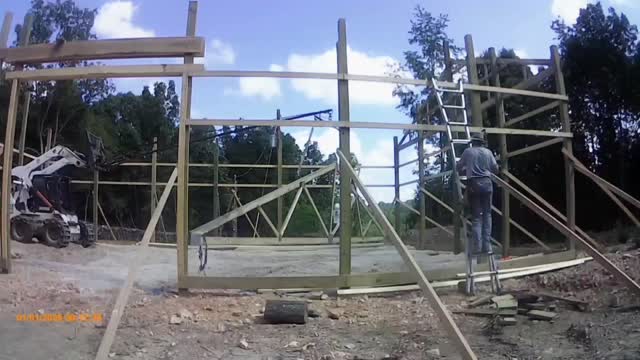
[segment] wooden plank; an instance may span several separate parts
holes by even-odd
[[[401,231],[400,202],[400,180],[399,171],[400,167],[399,158],[400,154],[398,138],[396,135],[393,139],[394,145],[393,149],[394,153],[394,199],[396,200],[394,204],[394,226],[397,232]]]
[[[3,20],[2,27],[0,31],[0,48],[7,48],[7,44],[9,36],[11,32],[11,27],[13,19],[13,13],[11,12],[5,12]],[[1,57],[0,55],[0,59],[4,59]]]
[[[25,85],[26,90],[24,93],[24,99],[22,111],[22,118],[18,149],[19,149],[19,157],[18,161],[20,166],[24,166],[24,154],[28,121],[31,98],[31,82],[26,82]],[[33,25],[33,15],[29,13],[26,14],[21,31],[20,38],[20,48],[28,45]]]
[[[254,236],[259,236],[259,233],[257,228],[254,224],[251,219],[248,215],[248,213],[245,213],[244,215],[247,221],[251,227],[254,231]],[[242,207],[243,205],[238,196],[236,191],[232,188],[231,192],[238,206]]]
[[[187,128],[186,120],[187,116],[186,106],[180,106],[180,116],[178,146],[177,168],[178,172],[177,193],[176,230],[177,256],[177,269],[178,287],[183,288],[182,280],[188,273],[187,263],[188,251],[187,245],[188,229],[186,226],[185,219],[188,215],[188,208],[186,205],[186,197],[188,197],[188,179],[186,178],[188,171]],[[182,81],[181,99],[186,99],[188,96],[188,85],[187,76],[183,74]]]
[[[538,150],[545,147],[559,143],[561,143],[565,140],[561,138],[553,138],[533,145],[527,146],[523,148],[507,153],[505,159],[513,157],[527,153],[533,151]]]
[[[262,237],[258,238],[252,237],[232,237],[210,236],[205,236],[207,244],[211,246],[216,245],[258,245],[269,246],[310,245],[322,245],[327,244],[327,238],[323,237],[283,237],[279,242],[277,237]],[[377,244],[384,241],[384,237],[370,237],[366,238],[360,237],[353,237],[352,239],[354,244],[369,244],[373,243]]]
[[[467,34],[464,38],[466,54],[467,76],[468,80],[471,85],[479,85],[478,76],[478,71],[475,54],[473,40],[471,35]],[[482,114],[480,93],[476,92],[472,92],[470,95],[470,102],[468,105],[468,110],[470,107],[472,125],[478,127],[483,125]]]
[[[502,216],[501,223],[501,237],[503,248],[503,256],[509,256],[511,247],[511,231],[510,200],[508,192],[503,191],[501,199]],[[509,160],[506,135],[502,134],[498,136],[500,154],[502,161],[500,168],[500,172],[508,171],[509,167]],[[494,86],[501,87],[501,81],[498,67],[496,50],[493,47],[489,49],[490,61],[493,74],[492,79]],[[495,98],[496,106],[496,114],[498,123],[498,127],[504,128],[506,119],[504,105],[504,98],[502,94],[496,94]]]
[[[453,310],[452,313],[457,314],[480,316],[490,317],[495,316],[513,316],[517,315],[517,309],[504,309],[463,309]]]
[[[267,223],[272,230],[275,236],[276,236],[281,239],[281,235],[278,230],[273,223],[262,207],[263,206],[258,206],[257,208],[260,213]]]
[[[157,146],[158,144],[157,137],[153,137],[152,154],[151,180],[150,196],[150,210],[152,215],[157,203],[157,155],[158,157],[157,150]],[[155,236],[156,234],[154,230],[151,237],[151,242],[155,242]]]
[[[271,120],[231,119],[189,119],[187,124],[195,126],[257,126],[272,127],[276,126],[289,127],[347,128],[376,129],[399,130],[416,130],[446,132],[446,125],[410,124],[393,123],[389,122],[331,121],[285,120]],[[469,126],[470,132],[485,132],[489,134],[526,135],[571,138],[573,137],[572,133],[566,132],[522,129],[479,127]],[[451,126],[452,132],[464,132],[465,130],[463,126]]]
[[[0,262],[2,267],[1,271],[7,273],[11,272],[10,244],[11,246],[10,229],[10,206],[0,206],[0,232]],[[17,114],[18,91],[19,81],[14,79],[11,84],[10,96],[5,134],[4,149],[13,149],[14,144],[15,126]],[[11,179],[13,156],[13,151],[3,151],[3,158],[2,185],[2,204],[10,204],[11,200]]]
[[[636,207],[640,209],[640,200],[638,200],[621,189],[604,179],[597,175],[591,171],[574,156],[563,148],[563,153],[568,159],[572,161],[578,171],[579,171],[591,179],[595,182],[607,187],[610,190],[616,194]]]
[[[422,192],[418,192],[417,200],[418,202],[418,234],[417,249],[424,249],[426,246],[426,228],[424,220],[426,217],[426,208],[425,197]],[[424,151],[424,141],[425,135],[423,131],[418,131],[418,142],[417,146],[418,158],[418,186],[421,187],[425,186],[425,174]],[[420,119],[416,118],[416,122],[421,123]]]
[[[99,202],[98,205],[98,209],[114,241],[118,241],[118,240],[114,233],[112,228],[109,223],[107,218]],[[94,229],[94,232],[99,232],[99,230],[98,229]]]
[[[541,196],[534,191],[534,190],[530,188],[519,179],[509,172],[505,172],[505,174],[509,180],[514,182],[523,189],[531,196],[542,204],[550,211],[559,218],[564,221],[566,221],[567,217],[554,207]],[[593,246],[601,250],[605,248],[580,228],[576,226],[575,231],[586,240]]]
[[[101,342],[96,356],[96,360],[108,360],[110,350],[116,334],[117,329],[125,308],[134,283],[135,277],[139,271],[143,261],[130,261],[128,268],[128,274],[124,284],[119,293]],[[153,214],[136,251],[135,259],[145,259],[151,236],[154,231],[171,192],[172,187],[170,186],[165,188],[159,200],[158,205]],[[179,172],[175,168],[170,177],[169,182],[174,183]]]
[[[244,213],[255,209],[259,206],[263,205],[273,200],[298,188],[302,184],[312,180],[335,170],[335,163],[324,168],[311,173],[280,188],[268,193],[263,196],[248,203],[243,206],[225,214],[220,217],[200,226],[191,232],[195,234],[202,235],[226,223],[227,222],[240,216]]]
[[[526,206],[541,217],[555,228],[566,236],[581,244],[584,250],[616,278],[638,294],[640,294],[640,286],[631,278],[611,262],[588,242],[578,235],[568,227],[520,192],[496,176],[492,176],[493,180],[499,185],[509,190],[512,195],[517,198]]]
[[[34,81],[61,80],[88,79],[117,78],[135,78],[158,77],[179,77],[184,73],[202,68],[203,64],[192,64],[188,65],[176,64],[161,64],[157,65],[102,65],[48,69],[42,69],[23,71],[12,71],[6,73],[6,79],[16,79]]]
[[[350,201],[352,189],[351,180],[351,175],[347,170],[348,162],[343,163],[341,160],[339,170],[340,182],[339,186],[340,192],[340,218],[339,220],[340,228],[339,275],[351,274],[351,248],[352,226],[352,210]],[[344,75],[348,73],[346,23],[345,19],[341,18],[338,22],[338,39],[336,47],[337,61],[337,73]],[[342,123],[350,123],[349,81],[345,79],[338,80],[338,105],[339,121]],[[339,130],[339,149],[345,154],[350,157],[351,153],[350,146],[350,128],[342,126]]]
[[[549,77],[555,73],[555,69],[551,67],[539,73],[535,76],[525,80],[521,82],[510,88],[511,92],[505,93],[504,92],[503,101],[515,95],[534,96],[528,93],[540,93],[534,91],[524,90],[535,86]],[[554,94],[544,93],[552,96],[547,97],[545,98],[557,100],[568,101],[568,97],[564,94]],[[481,104],[481,108],[484,110],[496,104],[496,98],[492,98]]]
[[[283,183],[283,136],[281,128],[277,126],[276,131],[276,138],[277,144],[276,155],[277,159],[276,172],[276,180],[278,188],[282,187]],[[282,229],[283,223],[283,197],[278,197],[276,201],[277,201],[276,215],[277,227],[278,229]],[[282,118],[281,113],[279,108],[276,115],[276,119],[279,120]],[[283,231],[279,235],[280,240],[283,235]],[[300,165],[298,169],[299,169],[303,166]]]
[[[304,190],[311,205],[314,210],[323,230],[328,239],[330,238],[330,234],[320,213],[310,193],[306,186],[303,186]],[[365,236],[363,233],[363,237]]]
[[[27,64],[70,61],[109,59],[180,57],[186,54],[193,56],[205,56],[205,38],[188,36],[186,37],[166,37],[92,40],[65,42],[61,44],[53,43],[39,44],[18,48],[0,49],[0,58],[4,58],[6,62]]]
[[[399,236],[395,231],[373,197],[368,192],[349,163],[349,159],[339,150],[337,151],[341,163],[346,165],[344,168],[348,171],[355,185],[360,191],[370,207],[372,214],[383,228],[389,240],[393,243],[406,265],[417,280],[420,287],[425,295],[431,306],[438,316],[442,324],[464,359],[478,359],[475,355],[461,332],[457,326],[446,308],[411,254]]]
[[[277,234],[280,234],[280,236],[284,236],[287,227],[292,217],[299,200],[303,190],[304,186],[302,183],[295,195],[292,203],[282,225],[282,226]]]
[[[507,127],[511,126],[524,120],[528,119],[537,115],[553,109],[559,106],[562,102],[557,100],[538,108],[525,114],[519,116],[513,119],[506,122],[505,125]]]

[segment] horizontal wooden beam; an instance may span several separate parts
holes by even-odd
[[[40,63],[108,59],[145,58],[180,57],[187,55],[201,57],[205,55],[205,40],[201,37],[157,37],[149,38],[113,39],[78,41],[65,42],[61,44],[55,43],[39,44],[6,49],[0,49],[0,57],[10,63]]]
[[[229,183],[227,184],[219,184],[216,186],[223,188],[277,188],[278,184],[243,184]],[[142,182],[120,181],[100,181],[98,185],[121,186],[150,186],[152,182]],[[204,183],[189,183],[189,187],[214,187],[214,184]],[[306,186],[310,188],[320,188],[324,189],[333,187],[329,184],[313,184]],[[85,180],[72,180],[71,184],[93,184],[93,181]],[[166,186],[167,183],[157,181],[156,186]],[[174,184],[173,186],[178,186]]]
[[[588,242],[573,231],[530,199],[503,180],[496,176],[492,176],[492,179],[500,186],[507,190],[510,194],[518,199],[526,206],[546,221],[555,228],[566,236],[581,244],[583,248],[590,256],[607,270],[610,274],[637,294],[640,294],[640,286],[629,276],[615,265]]]
[[[271,164],[218,164],[218,168],[277,168],[277,165]],[[327,165],[282,165],[282,168],[287,169],[318,169],[323,167]],[[152,162],[129,162],[125,163],[118,164],[118,166],[140,166],[144,167],[148,166],[152,166]],[[189,166],[192,167],[205,167],[212,168],[216,165],[212,164],[198,163],[190,163]],[[174,163],[157,163],[156,166],[161,167],[174,167],[177,165]],[[367,166],[363,166],[361,167],[367,168]]]
[[[535,76],[527,79],[510,88],[511,92],[504,92],[505,96],[501,97],[503,101],[514,95],[518,95],[533,96],[529,93],[535,93],[540,94],[540,92],[525,90],[538,84],[554,74],[556,70],[552,67],[549,68],[539,73]],[[558,94],[542,93],[550,96],[536,96],[557,100],[568,101],[568,96]],[[496,97],[493,97],[481,104],[481,109],[484,110],[496,104]]]
[[[497,64],[504,64],[527,65],[533,65],[550,66],[551,64],[550,59],[531,59],[509,58],[498,58],[496,60]],[[476,58],[476,64],[491,64],[491,60],[486,58]],[[452,61],[456,64],[466,64],[466,59],[456,59]]]
[[[559,106],[563,102],[559,101],[554,101],[527,113],[519,116],[509,121],[505,122],[505,127],[508,127],[537,115],[553,109]]]
[[[189,119],[187,124],[191,126],[245,126],[284,127],[302,127],[325,128],[351,128],[399,130],[411,130],[434,131],[443,132],[447,131],[445,125],[411,124],[389,123],[378,122],[338,121],[318,121],[296,120],[279,120],[261,119],[257,120],[243,119]],[[568,132],[516,129],[485,127],[469,127],[470,132],[485,132],[489,134],[501,134],[520,135],[543,136],[569,138],[573,137],[572,133]],[[452,132],[464,132],[466,131],[464,126],[451,126]]]
[[[193,70],[204,68],[202,64],[160,64],[158,65],[123,65],[101,66],[72,67],[49,69],[43,69],[23,71],[14,71],[6,73],[6,78],[33,81],[60,80],[87,79],[112,78],[133,78],[156,77],[180,77],[184,73]]]
[[[529,146],[507,153],[507,157],[510,158],[523,154],[543,148],[552,145],[559,143],[561,143],[565,140],[561,138],[554,138],[549,140],[548,140]]]

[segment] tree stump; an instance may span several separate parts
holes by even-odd
[[[305,324],[307,320],[308,314],[307,301],[283,300],[267,300],[265,305],[264,318],[267,323],[272,324]]]

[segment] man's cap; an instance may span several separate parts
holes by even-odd
[[[472,134],[471,141],[474,142],[480,142],[484,143],[485,141],[484,136],[481,134],[474,134],[473,136]]]

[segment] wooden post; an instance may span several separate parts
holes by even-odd
[[[564,162],[565,176],[566,209],[567,223],[567,227],[574,232],[576,227],[575,210],[575,173],[573,164],[569,159],[565,158]],[[551,54],[551,62],[554,69],[556,92],[561,95],[566,95],[566,91],[559,52],[557,46],[551,46],[550,50]],[[568,105],[566,102],[561,102],[559,106],[560,118],[562,125],[562,131],[567,132],[571,132],[571,125],[569,116]],[[572,155],[572,140],[568,138],[563,141],[563,148],[567,153]],[[575,240],[568,236],[567,240],[570,250],[575,250]]]
[[[157,179],[157,137],[154,137],[153,140],[152,154],[151,175],[150,201],[150,214],[153,214],[157,205],[157,183],[156,185]],[[154,230],[151,234],[151,242],[156,242],[156,236],[155,227]]]
[[[30,106],[31,96],[30,90],[33,82],[27,81],[25,84],[25,88],[22,117],[21,128],[19,142],[19,166],[24,165],[24,153],[26,138],[28,119]],[[30,14],[26,14],[20,36],[20,46],[24,46],[28,45],[33,24],[33,16]]]
[[[219,146],[216,140],[214,144],[213,158],[214,156],[213,163],[213,219],[220,217],[220,204],[219,181]],[[221,233],[221,228],[218,228],[213,231],[219,237]]]
[[[234,218],[232,221],[232,237],[237,238],[238,236],[238,229],[237,218]],[[237,195],[237,191],[238,189],[239,188],[235,187],[233,188],[232,189],[233,193]],[[236,205],[234,202],[231,209],[232,209],[233,212],[236,208]],[[234,177],[234,184],[237,184],[237,180],[235,176]]]
[[[47,128],[47,135],[45,147],[45,152],[49,151],[52,147],[52,130],[51,128]]]
[[[426,229],[425,224],[426,210],[425,197],[423,193],[419,191],[418,193],[419,211],[420,213],[418,221],[418,231],[419,237],[416,246],[419,249],[425,249],[426,245]],[[418,142],[417,146],[418,152],[418,178],[419,188],[425,187],[424,177],[425,173],[424,158],[424,131],[417,131],[418,135]],[[418,117],[417,122],[422,122]]]
[[[189,229],[188,220],[189,210],[188,203],[189,147],[189,134],[190,130],[186,123],[190,117],[191,96],[192,86],[192,77],[183,73],[182,82],[180,115],[178,153],[178,178],[177,199],[178,203],[176,224],[177,252],[177,272],[178,288],[183,289],[184,278],[188,275],[188,235]],[[187,36],[195,36],[198,4],[197,1],[190,1],[188,9],[187,30],[186,29]],[[184,56],[184,64],[193,64],[194,59],[193,56]]]
[[[276,127],[277,156],[277,182],[278,188],[281,188],[283,184],[283,137],[282,132],[280,127]],[[279,197],[277,200],[277,228],[282,230],[283,222],[283,198]],[[277,109],[277,113],[276,116],[277,120],[281,120],[281,114],[280,109]],[[280,241],[281,243],[283,234],[279,231],[277,235],[279,243]]]
[[[509,193],[506,189],[502,189],[501,208],[502,208],[501,229],[502,251],[504,256],[510,256],[510,197]],[[509,182],[504,175],[504,171],[509,171],[507,141],[506,134],[498,134],[499,144],[501,163],[500,169],[502,178],[507,182]],[[491,47],[489,51],[493,81],[493,86],[501,87],[501,83],[497,61],[497,56],[495,48]],[[502,94],[496,93],[496,110],[498,127],[503,128],[506,121],[505,117],[504,102]]]
[[[398,137],[394,136],[393,140],[394,144],[394,196],[396,200],[394,207],[394,223],[396,232],[401,233],[401,228],[400,205],[400,195],[399,162],[399,156]]]
[[[13,19],[13,12],[6,12],[3,20],[2,27],[0,30],[0,48],[2,49],[7,48],[7,44],[9,36],[11,32],[11,27]],[[2,70],[3,66],[3,59],[0,59],[0,73],[2,73],[2,77],[4,80],[4,75]]]
[[[340,161],[340,240],[339,275],[347,275],[351,273],[351,235],[352,231],[351,186],[351,177],[347,167],[350,164]],[[337,63],[337,70],[339,74],[348,74],[347,57],[347,49],[346,26],[345,19],[339,19],[338,24]],[[339,121],[350,122],[348,80],[338,80],[338,105]],[[350,129],[346,127],[339,128],[339,148],[341,152],[350,159],[351,158],[350,143]]]
[[[478,73],[472,37],[471,35],[465,35],[465,47],[467,55],[466,59],[469,84],[479,85]],[[473,91],[470,94],[470,102],[472,118],[472,126],[482,127],[483,123],[482,119],[481,100],[480,93]]]
[[[11,85],[10,98],[8,110],[3,157],[2,186],[2,203],[5,206],[0,206],[1,220],[1,244],[0,249],[1,251],[0,264],[2,272],[9,273],[11,269],[10,258],[10,216],[11,208],[8,206],[11,202],[11,179],[13,156],[13,151],[16,119],[17,113],[17,107],[19,80],[13,80]]]
[[[93,218],[94,234],[93,232],[94,239],[94,243],[97,243],[99,236],[99,208],[98,210],[99,204],[99,172],[96,168],[94,171],[93,186],[93,205],[92,210]]]

